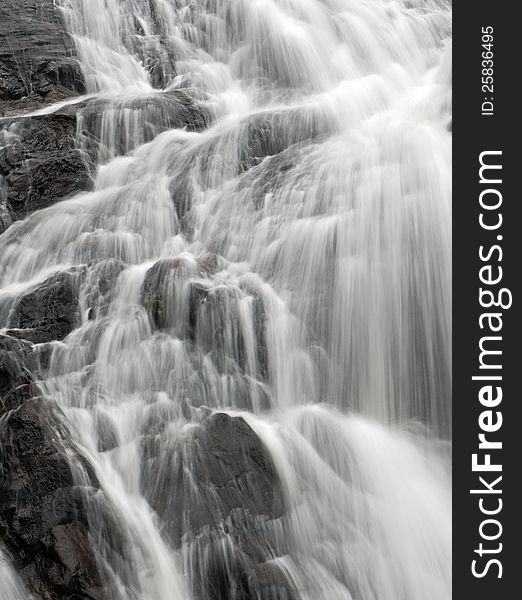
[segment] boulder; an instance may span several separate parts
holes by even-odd
[[[177,546],[184,544],[184,552],[197,558],[195,576],[192,582],[194,597],[215,600],[227,598],[245,600],[255,597],[292,598],[292,586],[283,573],[274,567],[271,575],[270,561],[287,553],[285,536],[281,535],[285,506],[281,484],[271,459],[262,441],[242,417],[233,417],[223,413],[216,413],[207,417],[176,444],[167,439],[145,440],[145,474],[144,489],[152,506],[164,520],[166,529],[173,543]]]
[[[189,281],[190,276],[199,276],[199,270],[182,259],[175,258],[158,260],[146,273],[141,290],[141,302],[146,309],[153,326],[159,329],[169,329],[178,325],[180,336],[194,338],[195,319],[179,319],[177,324],[172,312],[183,314],[182,304],[187,304],[187,313],[191,312],[191,308],[198,302],[198,298],[203,298],[205,293],[203,286]],[[186,289],[186,298],[177,302],[175,296],[179,294],[183,285]]]
[[[78,286],[78,278],[83,272],[64,271],[54,275],[23,296],[16,302],[8,323],[10,335],[37,343],[49,342],[55,340],[63,340],[80,322],[79,303],[77,292]]]

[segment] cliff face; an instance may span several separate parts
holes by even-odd
[[[45,378],[53,342],[61,341],[80,323],[78,288],[86,272],[80,267],[54,275],[22,294],[5,314],[0,310],[0,541],[14,561],[22,580],[37,599],[60,600],[64,598],[99,600],[117,597],[96,554],[90,515],[95,514],[98,526],[110,531],[108,554],[123,557],[124,551],[117,526],[107,509],[95,471],[70,437],[64,416],[54,399],[43,395],[37,381]],[[123,139],[109,147],[103,139],[104,99],[84,100],[41,115],[34,113],[84,92],[84,82],[72,41],[52,0],[0,0],[0,236],[10,229],[16,221],[83,190],[90,190],[97,161],[129,150]],[[219,564],[201,564],[201,578],[192,584],[195,597],[245,599],[275,586],[281,589],[281,598],[292,597],[284,576],[264,561],[278,544],[255,528],[260,520],[268,526],[283,516],[283,494],[269,455],[260,440],[243,419],[218,414],[203,418],[191,446],[190,459],[202,492],[193,497],[194,481],[184,479],[182,463],[177,473],[158,472],[158,456],[162,454],[161,438],[152,435],[143,439],[143,452],[147,458],[146,493],[150,505],[163,521],[174,546],[187,543],[203,556],[203,549],[233,539],[236,549],[233,579]],[[178,127],[199,131],[209,118],[182,93],[166,93],[158,97],[138,101],[153,115],[140,139],[145,142],[167,128]],[[79,465],[84,478],[79,482],[70,465]],[[218,515],[213,509],[216,498],[225,510]],[[104,285],[109,289],[115,278],[108,274]],[[250,525],[253,536],[244,536]],[[124,266],[116,264],[116,276]],[[103,450],[113,450],[116,441]],[[173,511],[172,497],[178,499]]]

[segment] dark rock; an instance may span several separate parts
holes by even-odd
[[[113,297],[117,279],[125,267],[124,263],[118,259],[111,258],[107,259],[99,260],[90,263],[85,273],[84,287],[84,301],[87,311],[87,316],[88,320],[98,319],[106,315]]]
[[[33,109],[43,103],[51,103],[68,97],[84,90],[84,83],[79,64],[75,57],[73,40],[66,31],[60,10],[52,0],[0,0],[0,103],[0,114]]]
[[[193,583],[195,596],[216,600],[235,597],[239,600],[265,596],[252,594],[254,590],[266,590],[271,587],[280,587],[289,590],[287,596],[269,596],[291,598],[291,586],[281,572],[272,578],[262,566],[268,561],[287,552],[284,535],[280,535],[285,506],[280,482],[270,457],[262,442],[243,418],[217,413],[207,418],[176,446],[168,439],[149,446],[146,462],[144,489],[152,506],[165,521],[168,534],[175,545],[188,544],[188,552],[198,557],[194,567],[196,571]]]
[[[242,176],[240,182],[240,188],[244,194],[247,189],[252,200],[254,210],[260,210],[263,208],[266,195],[280,189],[283,184],[288,181],[289,176],[289,172],[298,167],[302,158],[303,149],[310,146],[296,143],[285,150],[273,156],[266,157],[259,166],[255,166]]]
[[[99,453],[109,451],[118,446],[120,442],[115,425],[112,421],[111,417],[100,409],[94,411],[93,420],[93,424],[97,432],[98,448]]]
[[[188,282],[190,273],[197,275],[198,271],[193,269],[185,260],[177,259],[164,259],[157,262],[149,269],[144,279],[141,290],[141,298],[142,304],[146,308],[152,324],[159,329],[165,329],[176,325],[175,321],[170,313],[170,309],[175,305],[175,295],[183,285],[187,286],[189,304],[198,301],[194,299],[197,292],[193,292],[194,285]],[[192,337],[194,324],[190,319],[177,324],[183,330],[178,333],[184,337]]]
[[[0,235],[10,227],[14,220],[10,205],[8,203],[6,198],[7,194],[2,192],[0,187]],[[4,187],[3,182],[0,182],[0,186]],[[4,198],[2,201],[2,195]]]
[[[34,357],[32,354],[32,346],[27,342],[5,335],[0,335],[0,400],[4,400],[3,395],[18,387],[32,382],[31,372],[35,367]]]
[[[206,149],[198,149],[199,153],[204,152],[202,160],[207,162],[220,161],[220,168],[225,169],[232,175],[240,174],[259,164],[267,157],[275,156],[296,144],[317,140],[332,133],[334,129],[334,124],[326,119],[322,114],[305,110],[288,110],[272,112],[267,111],[248,116],[241,123],[238,130],[236,126],[226,133],[221,132],[211,141]],[[232,162],[225,164],[223,160],[223,153],[220,148],[234,147],[234,143],[239,145],[239,161],[234,157]]]
[[[77,192],[91,188],[92,184],[91,174],[93,167],[88,155],[76,145],[76,116],[51,114],[32,117],[13,119],[4,119],[0,124],[3,128],[0,134],[4,139],[0,152],[0,178],[4,178],[6,208],[14,219],[21,219],[31,212],[45,208],[60,200]]]
[[[261,380],[266,378],[268,371],[268,360],[266,344],[266,314],[263,300],[255,289],[243,289],[233,285],[212,285],[211,277],[224,268],[226,262],[221,257],[209,253],[200,257],[195,265],[180,259],[163,259],[154,264],[146,274],[141,291],[141,302],[146,309],[152,326],[159,329],[168,330],[181,339],[189,340],[197,351],[209,356],[220,373],[238,374],[248,372],[247,365],[248,358],[245,351],[245,336],[240,315],[240,302],[247,294],[251,299],[251,315],[255,341],[256,376]],[[244,408],[252,408],[246,399]]]
[[[265,515],[275,519],[283,515],[284,506],[281,488],[274,466],[268,453],[260,439],[242,417],[232,417],[224,413],[216,413],[206,419],[196,439],[198,449],[195,467],[199,475],[198,482],[215,486],[222,503],[223,514],[228,514],[235,508],[248,509],[252,514]],[[190,529],[194,530],[212,522],[216,514],[206,512],[203,507],[203,511],[189,511]]]
[[[75,485],[68,457],[76,452],[67,441],[66,433],[61,431],[55,405],[48,399],[33,397],[7,412],[0,421],[2,444],[0,455],[0,537],[17,564],[19,573],[29,589],[43,600],[59,600],[63,598],[104,598],[103,585],[89,538],[86,506],[93,488]],[[92,469],[79,455],[78,460],[84,463],[84,471],[96,487],[97,483]]]
[[[35,369],[31,343],[0,335],[0,478],[0,540],[12,557],[18,572],[28,589],[40,600],[61,600],[66,597],[81,600],[108,600],[106,579],[99,572],[89,532],[88,513],[96,502],[98,483],[92,468],[71,443],[56,404],[50,399],[40,397],[28,369]],[[71,469],[73,461],[82,473],[81,477],[75,477]]]
[[[34,290],[23,295],[16,304],[9,322],[9,327],[16,328],[10,333],[35,343],[40,343],[64,339],[79,323],[80,316],[77,292],[78,286],[78,273],[68,272],[61,272],[52,276],[41,284]]]
[[[24,118],[19,116],[72,96],[84,91],[83,79],[78,61],[75,57],[74,42],[65,29],[61,12],[53,0],[0,0],[0,118],[0,164],[0,235],[15,220],[25,217],[30,212],[44,208],[78,191],[91,188],[92,165],[88,156],[78,148],[76,141],[76,116],[52,114]]]
[[[211,276],[218,272],[223,270],[226,266],[226,261],[220,256],[213,253],[206,253],[199,257],[198,260],[199,267],[202,273],[208,276]]]

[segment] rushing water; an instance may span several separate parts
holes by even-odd
[[[107,549],[97,514],[92,514],[92,528],[99,531],[99,559],[120,600],[206,599],[196,582],[216,563],[233,578],[234,540],[229,536],[173,543],[161,520],[177,508],[167,504],[164,516],[151,509],[149,491],[178,469],[191,470],[185,454],[206,408],[242,415],[264,442],[273,459],[285,493],[286,515],[276,527],[264,560],[275,563],[302,600],[445,600],[450,598],[451,522],[448,458],[450,378],[451,7],[444,0],[58,0],[76,44],[87,84],[87,108],[79,108],[78,143],[87,149],[88,139],[96,138],[98,167],[93,191],[77,195],[12,225],[0,239],[0,325],[6,324],[19,298],[56,272],[70,271],[77,280],[82,313],[80,326],[54,348],[42,390],[62,405],[74,439],[96,468],[106,503],[126,537],[125,552],[118,560]],[[190,100],[209,125],[201,131],[176,128],[173,116]],[[152,428],[159,433],[161,448],[153,470],[144,457],[142,440]],[[261,592],[253,584],[251,597],[284,600],[283,591]]]
[[[0,600],[28,600],[32,597],[27,592],[11,564],[10,559],[5,554],[0,551]]]

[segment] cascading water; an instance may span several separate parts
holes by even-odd
[[[442,0],[58,0],[74,40],[88,88],[78,119],[78,144],[99,161],[93,191],[74,196],[13,224],[0,238],[0,326],[12,328],[11,315],[23,296],[50,278],[64,273],[74,281],[81,306],[80,325],[53,349],[41,390],[60,404],[72,439],[96,470],[106,507],[122,537],[120,552],[112,551],[101,515],[95,509],[89,516],[100,567],[119,600],[142,600],[242,598],[238,590],[247,585],[249,597],[266,599],[443,600],[451,597],[451,523],[448,437],[450,433],[450,350],[451,20],[450,5]],[[226,526],[191,535],[177,486],[219,515],[222,507],[199,480],[196,455],[202,420],[213,410],[243,417],[267,447],[283,489],[285,509],[274,522],[234,523],[247,537],[255,526],[266,561],[288,584],[263,586],[259,574],[247,583],[236,581],[239,544]],[[207,127],[180,127],[178,115],[198,110]],[[221,572],[220,593],[200,584]],[[76,478],[83,480],[83,466],[73,463]]]
[[[25,600],[29,597],[23,585],[11,564],[7,556],[0,552],[0,600]]]

